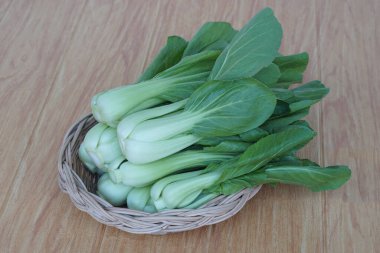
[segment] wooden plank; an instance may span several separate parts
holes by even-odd
[[[380,34],[379,1],[323,1],[319,4],[318,18],[320,23],[321,69],[321,78],[333,89],[323,104],[323,123],[324,141],[323,145],[325,164],[348,164],[353,172],[352,178],[347,185],[338,190],[326,193],[326,203],[324,209],[326,216],[324,233],[326,242],[326,252],[377,252],[380,247],[379,235],[380,231],[380,171],[380,148],[378,142],[380,138],[380,124],[379,117],[380,101],[377,96],[380,92],[380,75],[378,70],[380,55]]]
[[[6,14],[8,10],[9,9],[12,2],[12,0],[4,0],[0,2],[0,24],[3,18]]]
[[[1,226],[15,232],[11,233],[2,231],[0,239],[0,252],[18,252],[30,250],[24,238],[30,238],[34,232],[41,232],[35,228],[45,221],[41,219],[34,220],[36,227],[30,227],[29,234],[22,234],[28,223],[17,223],[19,211],[23,210],[23,216],[26,220],[32,211],[36,214],[49,211],[40,208],[38,199],[48,196],[50,204],[53,203],[54,197],[59,191],[45,191],[37,195],[34,191],[36,183],[40,182],[39,175],[44,171],[35,174],[35,178],[31,178],[24,172],[29,170],[30,164],[22,159],[27,150],[30,150],[31,141],[30,139],[43,107],[62,60],[63,55],[67,47],[84,4],[79,2],[68,2],[54,3],[50,1],[17,1],[9,7],[7,14],[0,23],[2,34],[0,38],[0,96],[1,106],[0,115],[1,121],[0,130],[0,158],[4,169],[0,181],[1,188],[0,203]],[[23,209],[24,203],[17,198],[12,198],[12,190],[35,203],[27,209]],[[33,154],[37,155],[39,151],[44,149],[48,146],[48,142],[35,141],[38,147],[34,147]],[[44,181],[43,187],[49,184],[56,184],[55,176]],[[29,181],[29,186],[27,190],[20,191],[20,184],[24,184]],[[49,240],[54,240],[54,233],[46,229],[46,236],[50,236]],[[4,208],[13,207],[14,214],[10,215]],[[39,168],[49,169],[45,165],[45,161],[40,161]],[[55,159],[52,153],[51,162]],[[48,121],[44,121],[45,129]]]
[[[77,3],[63,3],[57,4],[50,1],[18,1],[10,6],[0,25],[1,34],[0,39],[0,97],[1,105],[0,116],[1,120],[0,129],[0,158],[3,168],[7,168],[0,179],[0,215],[9,195],[9,191],[18,168],[23,165],[19,163],[30,143],[30,137],[35,126],[57,72],[58,67],[62,60],[62,56],[73,31],[83,4]]]

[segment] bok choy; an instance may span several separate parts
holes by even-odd
[[[297,152],[313,139],[317,134],[304,118],[313,106],[328,94],[329,90],[319,79],[302,84],[304,73],[309,62],[309,55],[305,52],[286,55],[279,53],[283,29],[270,8],[264,8],[238,31],[226,22],[209,22],[203,25],[189,41],[177,36],[170,36],[163,47],[134,84],[114,88],[95,95],[91,102],[92,113],[97,122],[87,133],[78,150],[79,158],[90,172],[101,174],[97,186],[97,194],[112,205],[125,207],[148,213],[159,212],[170,209],[192,209],[201,207],[220,195],[230,195],[245,189],[264,184],[289,184],[306,187],[312,191],[334,190],[340,187],[349,180],[352,171],[346,166],[340,165],[323,167],[314,162],[297,158]],[[296,89],[290,86],[298,83]]]

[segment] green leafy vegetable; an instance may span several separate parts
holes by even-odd
[[[303,118],[309,113],[310,108],[328,94],[329,90],[318,79],[290,89],[291,84],[301,83],[309,60],[307,52],[283,56],[279,51],[283,31],[271,9],[265,8],[250,20],[239,32],[226,22],[208,22],[201,27],[189,42],[177,36],[169,37],[166,44],[142,74],[136,84],[116,88],[94,95],[91,105],[94,117],[99,123],[89,130],[78,150],[79,158],[90,171],[102,175],[98,182],[97,194],[114,206],[123,206],[127,204],[128,208],[148,213],[177,208],[191,209],[200,207],[221,194],[227,195],[263,184],[276,185],[280,183],[303,186],[315,191],[337,189],[350,179],[351,172],[347,166],[321,167],[315,162],[297,157],[297,152],[317,134]]]
[[[281,26],[273,14],[273,11],[269,8],[265,8],[253,17],[234,37],[231,42],[222,52],[216,61],[210,75],[210,80],[233,80],[238,78],[251,77],[257,73],[263,68],[269,65],[277,55],[281,43],[282,35],[282,30]]]

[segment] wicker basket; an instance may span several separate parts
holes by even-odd
[[[106,201],[96,195],[95,193],[98,177],[84,168],[77,155],[79,146],[88,130],[96,123],[92,115],[88,115],[80,120],[72,126],[65,136],[60,150],[58,163],[59,175],[59,185],[62,191],[68,194],[75,206],[81,210],[86,212],[98,221],[107,225],[116,227],[124,231],[139,234],[163,234],[191,230],[202,226],[214,224],[225,220],[237,213],[245,204],[252,197],[259,191],[261,186],[250,189],[246,189],[238,193],[228,196],[219,196],[200,208],[192,210],[176,209],[151,214],[126,208],[114,207]]]

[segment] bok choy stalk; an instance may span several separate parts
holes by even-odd
[[[117,132],[122,152],[129,161],[136,164],[148,163],[165,157],[175,153],[199,141],[204,137],[221,136],[229,136],[239,134],[245,132],[262,124],[271,116],[275,107],[276,101],[275,95],[263,84],[253,79],[243,79],[235,81],[210,81],[204,84],[193,93],[185,104],[184,109],[175,113],[143,121],[139,120],[149,118],[142,115],[137,117],[138,112],[132,117],[139,122],[133,123],[130,119],[128,124],[119,124]],[[141,113],[148,114],[149,109]],[[129,129],[128,125],[133,125]],[[129,130],[133,127],[133,131]]]
[[[136,187],[140,187],[148,185],[165,176],[171,174],[191,168],[200,167],[204,167],[213,162],[220,162],[234,157],[233,155],[225,153],[211,152],[195,150],[191,151],[180,152],[154,162],[143,164],[135,164],[128,161],[121,164],[118,170],[114,170],[109,172],[112,180],[116,183],[121,183]]]
[[[152,199],[153,198],[149,198],[149,199],[144,208],[143,211],[149,213],[153,213],[157,212],[157,210]]]
[[[117,128],[117,133],[119,140],[123,140],[127,138],[135,128],[138,124],[146,120],[154,118],[172,113],[184,108],[184,107],[188,99],[186,99],[170,104],[155,107],[139,111],[131,114],[125,117],[119,124]],[[120,141],[120,145],[124,151],[125,149],[123,141]]]
[[[173,66],[156,75],[154,78],[132,85],[121,86],[98,94],[93,97],[91,104],[93,114],[96,120],[113,127],[116,127],[120,120],[131,112],[138,106],[145,102],[145,107],[139,107],[140,110],[162,103],[163,99],[165,101],[175,102],[186,98],[207,79],[216,59],[219,53],[218,51],[205,51],[198,54],[185,57],[179,62]]]
[[[216,193],[204,193],[202,192],[192,203],[182,208],[187,209],[195,209],[200,207],[204,205],[210,201],[211,200],[218,196],[218,194]]]
[[[118,141],[116,129],[107,126],[106,124],[98,123],[89,130],[86,135],[79,149],[79,157],[83,163],[87,166],[90,171],[96,172],[96,167],[103,172],[114,169],[118,168],[119,166],[125,159],[121,152]]]
[[[125,184],[117,184],[112,181],[109,176],[107,172],[99,178],[97,186],[97,192],[99,196],[100,196],[114,206],[121,206],[126,204],[127,197],[128,193],[132,190],[133,187],[124,185]]]
[[[157,181],[152,185],[150,194],[153,200],[155,201],[159,199],[164,188],[169,184],[176,181],[194,177],[199,175],[203,173],[203,170],[197,170],[190,172],[186,172],[167,176]]]
[[[151,213],[156,212],[157,210],[154,205],[153,199],[150,196],[150,186],[144,187],[134,187],[122,184],[114,183],[110,178],[108,173],[104,173],[98,180],[97,189],[97,193],[100,197],[104,199],[114,206],[123,206],[127,205],[131,209],[143,211]]]
[[[148,203],[150,196],[150,186],[147,186],[143,187],[136,187],[132,189],[129,193],[127,197],[127,204],[128,208],[132,209],[137,210],[143,211],[146,206]]]
[[[158,211],[164,210],[169,208],[166,203],[163,199],[161,195],[166,186],[173,182],[182,181],[180,180],[191,179],[205,172],[202,170],[196,170],[196,171],[181,173],[167,176],[157,181],[152,185],[150,194],[155,206]],[[201,197],[201,191],[195,191],[180,202],[178,206],[187,207],[193,204],[193,206],[201,205],[206,199],[210,199],[210,196],[206,197],[206,196]]]

